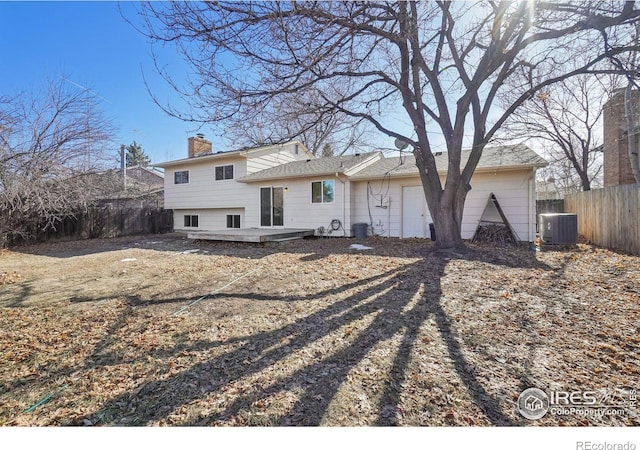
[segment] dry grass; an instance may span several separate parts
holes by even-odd
[[[531,385],[547,390],[637,389],[640,339],[640,259],[582,245],[574,250],[546,252],[473,244],[465,254],[437,254],[422,240],[369,239],[372,250],[350,250],[351,239],[298,240],[285,245],[223,244],[190,241],[171,235],[39,245],[0,254],[0,273],[11,275],[0,291],[0,425],[459,425],[639,425],[638,419],[630,416],[546,416],[535,423],[518,415],[515,405],[520,392]]]

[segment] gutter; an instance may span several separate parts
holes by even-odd
[[[237,182],[246,183],[279,180],[288,179],[305,178],[316,177],[329,176],[333,176],[339,173],[337,172],[312,172],[314,173],[302,174],[285,175],[262,177],[251,177],[250,175],[240,178],[236,179]]]
[[[548,166],[548,164],[540,165],[542,164],[536,164],[534,165],[528,164],[526,165],[498,166],[494,167],[485,167],[474,170],[474,174],[478,173],[505,172],[514,170],[535,169]],[[367,176],[363,175],[355,175],[350,177],[351,180],[358,181],[376,179],[382,179],[387,177],[392,178],[409,178],[419,176],[418,170],[406,173],[394,173],[392,172],[384,174],[376,174]],[[439,170],[437,175],[444,176],[448,175],[446,170]]]
[[[535,184],[536,172],[537,168],[533,167],[532,170],[531,175],[528,181],[529,185],[528,201],[529,205],[528,211],[529,221],[528,226],[529,242],[535,242],[535,234],[536,224],[533,222],[536,221],[536,217],[537,207],[535,191]]]

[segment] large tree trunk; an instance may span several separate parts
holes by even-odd
[[[462,217],[467,193],[471,188],[469,183],[470,175],[465,176],[460,170],[460,157],[462,145],[462,133],[451,141],[448,171],[443,189],[435,162],[429,150],[425,152],[423,148],[429,148],[425,132],[424,134],[425,146],[413,149],[422,184],[428,208],[435,228],[436,240],[436,247],[440,249],[465,248],[461,233]],[[479,153],[471,158],[474,169],[479,157]]]
[[[440,196],[427,188],[424,188],[427,203],[435,229],[436,239],[435,245],[439,249],[466,248],[461,235],[461,230],[463,211],[467,193],[469,189],[467,183],[463,183],[452,192],[445,189]]]
[[[439,209],[431,213],[436,233],[436,247],[441,249],[450,248],[462,248],[465,246],[461,236],[461,224],[457,221],[455,208],[442,205]]]
[[[586,171],[580,171],[579,174],[580,175],[582,191],[587,191],[591,190],[590,180]]]

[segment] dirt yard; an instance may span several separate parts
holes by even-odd
[[[584,245],[572,250],[536,252],[529,248],[470,245],[466,253],[437,254],[426,240],[367,239],[311,239],[278,244],[229,244],[189,241],[174,234],[39,245],[0,252],[0,426],[97,425],[319,425],[332,426],[383,425],[421,426],[426,425],[640,425],[634,398],[640,376],[640,259]],[[598,392],[598,403],[617,407],[617,414],[547,414],[540,420],[523,418],[515,407],[520,393],[531,386],[547,391]],[[354,242],[371,246],[367,251],[349,248]]]

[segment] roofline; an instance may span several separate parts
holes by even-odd
[[[207,154],[199,156],[190,157],[182,159],[169,161],[160,163],[156,163],[151,166],[155,167],[159,167],[163,168],[194,163],[198,163],[205,162],[218,159],[223,159],[232,156],[243,156],[240,150],[234,150],[236,151],[221,152],[219,153]]]
[[[543,164],[527,164],[503,166],[494,166],[478,168],[473,173],[503,172],[517,170],[523,170],[535,168],[536,169],[546,167],[548,163]],[[407,178],[419,176],[419,173],[416,166],[416,171],[414,172],[395,173],[391,171],[384,174],[362,175],[356,174],[348,178],[355,181],[360,181],[370,179],[381,179],[386,177],[395,178]],[[448,171],[444,170],[439,170],[438,175],[446,175]]]
[[[282,179],[286,179],[303,178],[341,174],[349,178],[352,176],[348,173],[353,173],[356,168],[356,173],[374,160],[373,162],[382,159],[382,153],[378,151],[364,154],[368,156],[364,159],[351,167],[347,169],[318,172],[303,174],[294,174],[274,176],[259,177],[253,177],[253,175],[258,175],[260,171],[245,176],[236,180],[236,181],[246,183],[261,181],[266,181]],[[344,156],[361,156],[359,155],[339,155],[332,158],[340,158]],[[294,163],[297,161],[292,161],[289,163]]]
[[[281,144],[273,144],[257,147],[226,151],[222,151],[215,153],[169,161],[153,164],[150,165],[153,167],[161,167],[163,168],[195,162],[199,163],[234,156],[240,156],[245,157],[250,154],[276,147],[281,147],[285,145],[296,144],[301,145],[304,151],[313,158],[314,156],[302,142],[298,141],[292,141]]]
[[[339,174],[347,176],[344,171],[328,171],[324,172],[320,172],[307,174],[296,174],[276,176],[263,177],[259,178],[245,179],[249,176],[237,179],[236,180],[237,182],[246,183],[252,183],[257,182],[278,180],[285,179],[290,179],[309,178],[325,176],[333,176]]]
[[[343,172],[348,177],[357,174],[361,170],[362,170],[371,164],[376,162],[384,158],[381,151],[377,151],[375,152],[371,152],[368,157]]]

